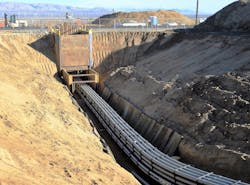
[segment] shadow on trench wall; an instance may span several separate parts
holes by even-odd
[[[144,57],[158,51],[161,47],[161,44],[166,42],[172,39],[174,33],[155,33],[140,32],[136,33],[101,33],[94,35],[93,46],[93,59],[96,65],[96,69],[100,74],[101,82],[99,86],[99,94],[141,135],[161,151],[171,156],[175,155],[182,137],[182,136],[173,130],[159,123],[147,115],[138,107],[111,90],[105,83],[105,81],[112,70],[114,70],[120,67],[127,66],[133,64],[142,57]]]
[[[34,42],[30,44],[28,44],[29,46],[45,56],[54,63],[56,64],[56,56],[54,51],[54,47],[55,43],[54,36],[51,34],[47,34],[49,35],[45,35],[39,39]]]
[[[49,35],[45,35],[34,42],[30,44],[28,44],[29,46],[40,53],[46,57],[52,62],[55,64],[57,64],[58,56],[58,49],[60,48],[56,48],[55,41],[55,36],[52,34],[47,34]],[[57,71],[53,76],[58,82],[63,83],[65,82],[60,77]]]
[[[102,76],[119,67],[127,66],[134,63],[144,56],[147,55],[151,55],[161,49],[165,48],[164,44],[173,38],[176,33],[172,31],[166,32],[121,32],[99,33],[95,33],[93,36],[93,59],[96,70],[98,70]],[[171,44],[175,44],[174,42]]]

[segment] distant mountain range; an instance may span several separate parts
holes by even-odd
[[[48,17],[52,18],[56,17],[60,18],[65,17],[66,13],[66,12],[71,13],[73,17],[77,17],[82,18],[86,17],[90,18],[94,18],[107,14],[113,13],[114,10],[102,8],[101,7],[93,8],[86,8],[67,6],[60,5],[54,4],[32,3],[32,4],[27,3],[9,2],[0,2],[0,16],[6,13],[9,15],[15,14],[19,17],[23,17],[27,18],[32,17],[37,17],[41,18],[44,17]],[[181,10],[177,9],[176,11],[177,11],[185,15],[192,16],[196,13],[195,12],[191,10]],[[145,11],[145,9],[129,9],[125,8],[123,9],[116,10],[114,11],[128,11],[126,12],[135,11]],[[153,10],[151,9],[146,9],[147,10]]]
[[[96,7],[98,8],[81,8],[77,7],[67,6],[52,4],[48,4],[36,3],[30,4],[26,3],[8,2],[0,2],[0,16],[6,13],[9,15],[13,14],[17,14],[19,18],[20,17],[65,17],[66,13],[66,12],[70,13],[75,17],[98,17],[105,14],[112,13],[112,10]]]

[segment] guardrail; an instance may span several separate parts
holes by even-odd
[[[188,185],[237,185],[249,185],[243,182],[234,180],[229,178],[218,175],[204,171],[183,163],[174,159],[163,153],[153,146],[145,139],[140,135],[127,123],[88,85],[78,85],[76,88],[77,92],[84,100],[88,106],[93,112],[114,140],[119,146],[142,171],[158,182],[163,185],[169,184]]]

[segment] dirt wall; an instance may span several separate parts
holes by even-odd
[[[110,89],[114,95],[110,98],[109,102],[127,119],[133,118],[134,120],[139,119],[139,115],[142,113],[151,118],[161,125],[181,133],[184,137],[179,146],[179,154],[185,163],[190,163],[200,168],[238,179],[249,181],[248,172],[250,167],[249,142],[250,138],[249,125],[249,101],[248,97],[249,91],[249,72],[250,68],[249,57],[249,37],[206,34],[189,34],[183,33],[174,35],[162,35],[157,37],[143,47],[135,45],[130,47],[129,50],[125,47],[114,51],[111,56],[100,58],[99,70],[103,79],[102,84]],[[136,110],[128,106],[123,100],[129,102]],[[130,55],[132,58],[123,60],[122,58]],[[142,133],[145,132],[143,128],[140,128]],[[134,55],[133,51],[137,51]],[[133,125],[136,121],[132,122]]]
[[[153,43],[157,40],[162,39],[162,33],[158,32],[111,32],[107,33],[93,33],[93,60],[97,70],[100,74],[101,79],[105,79],[106,75],[110,75],[110,72],[121,66],[125,66],[129,64],[134,64],[134,62],[144,55],[144,53],[151,49]],[[121,96],[115,92],[106,85],[101,82],[99,92],[120,115],[136,130],[144,137],[148,140],[155,146],[171,156],[175,154],[178,145],[182,138],[181,135],[165,126],[161,125],[149,116],[143,113],[143,111],[139,109]],[[164,39],[169,38],[169,39],[173,36],[174,32],[166,32]]]
[[[156,40],[161,33],[159,32],[102,32],[98,33],[93,33],[93,58],[94,64],[96,68],[102,75],[106,74],[111,71],[120,66],[125,66],[131,63],[131,64],[138,60],[151,45],[153,40]],[[174,32],[166,32],[167,35],[171,36]]]
[[[52,47],[47,36],[35,34],[0,34],[0,79],[0,92],[1,96],[0,101],[0,184],[11,185],[35,185],[52,184],[56,185],[67,184],[85,184],[89,185],[98,184],[121,184],[132,185],[140,183],[134,177],[117,164],[111,156],[103,152],[103,147],[99,139],[93,132],[87,118],[73,104],[71,98],[63,85],[54,78],[56,71]]]

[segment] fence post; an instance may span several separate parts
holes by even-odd
[[[99,29],[100,31],[101,24],[100,17],[99,20]]]

